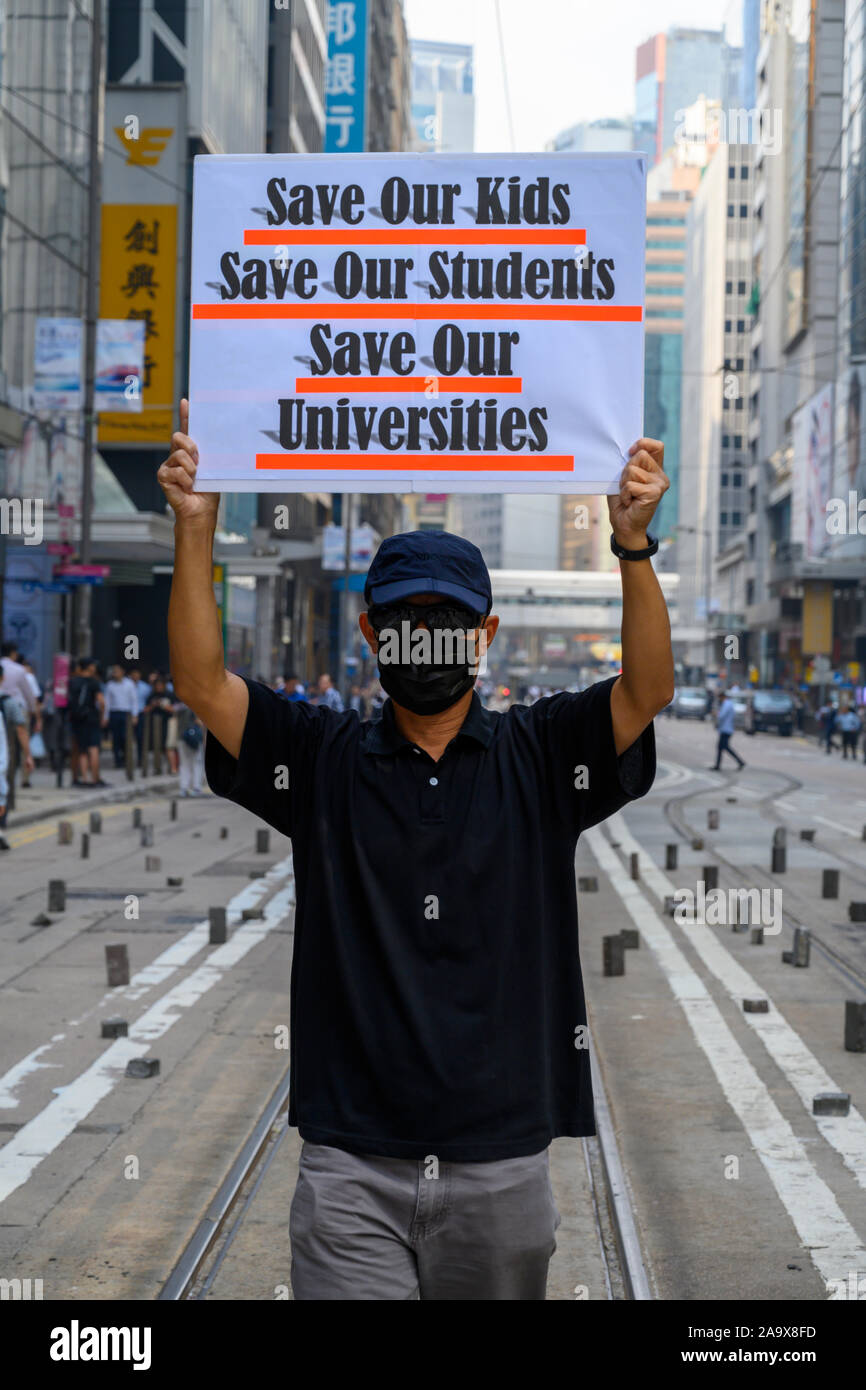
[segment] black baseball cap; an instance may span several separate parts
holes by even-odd
[[[492,605],[492,589],[488,569],[479,548],[464,538],[448,532],[430,530],[398,534],[384,539],[371,564],[365,584],[364,595],[367,604],[389,602],[415,594],[430,593],[447,595],[466,605],[473,611],[487,615]]]

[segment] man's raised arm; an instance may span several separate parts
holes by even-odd
[[[189,414],[187,399],[180,400],[181,430],[172,436],[172,452],[158,470],[157,478],[175,514],[175,562],[168,613],[170,667],[176,697],[191,708],[232,757],[238,758],[248,709],[249,692],[242,678],[226,670],[221,630],[213,585],[213,542],[219,504],[219,494],[192,491],[198,460],[198,449],[187,433]]]
[[[669,619],[666,604],[650,559],[620,561],[623,599],[622,622],[622,673],[611,691],[611,713],[617,755],[629,748],[653,719],[673,699],[674,671]],[[642,437],[629,450],[629,462],[623,471],[619,494],[608,497],[610,517],[615,540],[623,549],[640,551],[648,546],[647,527],[669,482],[663,471],[664,445],[659,441]]]

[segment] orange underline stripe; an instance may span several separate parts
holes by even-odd
[[[244,229],[243,245],[324,244],[343,244],[347,250],[354,244],[397,244],[409,247],[413,244],[457,244],[470,243],[493,244],[555,244],[586,245],[586,228],[451,228],[447,229],[407,227],[402,228],[365,229],[348,227],[337,229],[296,228],[288,229]]]
[[[260,453],[255,456],[256,469],[306,470],[310,471],[389,470],[407,473],[440,471],[457,472],[572,472],[574,468],[574,457],[565,455],[548,455],[537,458],[505,456],[498,454],[481,454],[431,455],[382,453],[368,454],[351,453],[335,454],[307,453]]]
[[[440,394],[452,395],[468,391],[476,392],[519,393],[523,390],[522,377],[449,376],[445,377],[425,376],[384,376],[380,377],[297,377],[295,383],[296,393],[308,393],[348,394],[353,392],[382,393],[418,391],[423,392],[432,384]]]
[[[514,320],[518,319],[641,322],[643,311],[641,305],[573,304],[560,305],[497,303],[482,305],[450,304],[401,304],[376,302],[372,303],[286,304],[277,303],[251,304],[193,304],[192,315],[195,320],[233,319],[278,319],[282,318],[319,319],[369,319],[373,318],[430,319]]]

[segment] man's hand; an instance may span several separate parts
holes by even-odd
[[[621,474],[619,494],[608,495],[610,521],[616,542],[627,549],[644,549],[647,544],[647,528],[665,491],[669,488],[670,482],[663,470],[664,444],[658,440],[642,437],[632,445],[629,451],[629,461]]]
[[[198,461],[197,447],[186,431],[189,423],[189,402],[184,397],[180,403],[180,416],[181,430],[172,435],[172,452],[159,468],[157,478],[176,517],[177,523],[200,525],[215,529],[220,497],[219,493],[194,492],[193,487]]]

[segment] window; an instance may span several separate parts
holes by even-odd
[[[720,514],[720,522],[721,526],[726,526],[728,523],[728,515],[726,511],[722,511]]]
[[[754,580],[749,579],[746,584],[746,601],[747,605],[752,605],[754,602],[754,587],[755,589]]]
[[[683,316],[681,309],[660,309],[648,308],[646,311],[646,316],[648,319],[655,318],[674,318],[679,319]]]
[[[748,165],[742,165],[740,173],[742,178],[747,180],[749,173]]]
[[[729,409],[731,405],[730,399],[726,395],[723,399],[723,410]]]
[[[725,448],[729,447],[730,441],[730,436],[727,434],[722,434],[722,447]]]
[[[728,280],[725,285],[725,294],[732,294],[733,290],[733,282]]]
[[[742,219],[748,216],[748,204],[740,204],[739,214]]]
[[[726,333],[730,333],[732,328],[732,320],[726,318],[724,330]]]
[[[744,358],[738,358],[736,362],[736,370],[741,371],[744,369]]]
[[[744,319],[737,319],[737,332],[741,333],[745,332],[745,323]]]
[[[647,273],[672,273],[683,274],[685,270],[685,266],[684,262],[663,262],[647,261],[646,266]]]
[[[741,523],[741,513],[738,511],[733,511],[731,515],[732,519],[732,524],[735,526],[739,526]]]
[[[728,217],[734,217],[735,213],[735,209],[734,204],[728,204],[727,213]]]
[[[683,286],[662,286],[647,284],[646,289],[647,296],[665,295],[668,296],[682,296],[683,292]]]
[[[746,282],[743,280],[738,281],[738,286],[737,293],[743,296],[746,292]]]
[[[734,472],[732,475],[732,483],[735,488],[742,488],[743,476],[740,472]]]
[[[676,226],[683,227],[685,217],[681,216],[676,218],[669,218],[654,216],[647,216],[646,223],[647,226]]]
[[[728,487],[728,472],[722,472],[721,477],[721,487]]]
[[[728,171],[728,175],[730,179],[734,179],[736,176],[736,166],[730,165]]]
[[[742,435],[734,435],[734,447],[738,449],[742,448]]]
[[[672,239],[658,240],[660,239],[647,239],[646,244],[647,249],[680,250],[684,250],[684,242],[679,241]]]

